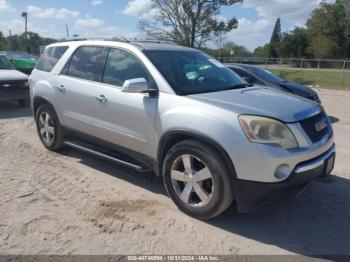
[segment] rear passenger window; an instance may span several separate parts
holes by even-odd
[[[101,77],[102,72],[102,63],[104,62],[105,56],[104,47],[81,47],[76,50],[71,59],[66,75],[82,79],[94,81],[99,81]]]
[[[53,71],[52,70],[59,60],[61,58],[68,48],[67,46],[58,46],[56,47],[51,47],[47,48],[40,58],[35,68],[38,70],[49,72]]]
[[[123,85],[126,80],[137,78],[144,78],[148,81],[148,74],[144,66],[138,59],[138,58],[129,52],[123,50],[117,49],[110,49],[105,67],[104,77],[103,78],[103,82],[109,84],[114,85],[120,87]]]

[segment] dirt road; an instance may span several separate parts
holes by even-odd
[[[337,147],[337,160],[333,176],[323,183],[315,182],[297,199],[283,207],[259,214],[236,215],[232,208],[216,219],[206,222],[195,220],[178,211],[166,194],[161,179],[151,175],[139,174],[108,162],[71,149],[66,149],[60,154],[47,151],[40,143],[36,134],[31,112],[8,104],[0,104],[0,254],[292,254],[312,255],[325,254],[350,254],[350,92],[341,91],[319,90],[321,98],[334,123]]]

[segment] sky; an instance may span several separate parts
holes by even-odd
[[[77,34],[81,36],[111,37],[120,36],[128,38],[138,37],[140,33],[138,22],[140,17],[148,17],[152,15],[152,9],[151,0],[0,0],[0,30],[7,36],[11,30],[13,34],[24,33],[24,19],[20,16],[23,11],[28,11],[28,30],[36,32],[45,37],[61,38],[66,37],[66,24],[68,25],[70,35]],[[227,34],[225,40],[234,42],[247,48],[252,51],[257,47],[269,42],[276,19],[281,16],[282,22],[282,31],[290,31],[296,26],[303,26],[311,13],[323,0],[244,0],[243,3],[221,8],[220,18],[224,20],[236,17],[239,23],[238,28]],[[328,3],[336,0],[327,0]]]

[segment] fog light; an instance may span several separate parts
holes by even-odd
[[[275,174],[274,174],[277,179],[284,179],[289,176],[289,175],[291,171],[289,165],[285,164],[281,164],[283,165],[278,166],[275,172]]]

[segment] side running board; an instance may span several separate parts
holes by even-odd
[[[89,145],[85,143],[80,143],[77,141],[67,141],[63,142],[68,146],[93,155],[103,158],[133,169],[138,170],[136,171],[142,172],[149,171],[149,168],[141,165],[142,164],[132,163],[131,161],[123,160],[124,157],[118,156],[113,156],[115,155],[111,153],[113,152],[107,152],[109,151],[103,152],[99,151],[98,148]]]

